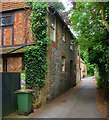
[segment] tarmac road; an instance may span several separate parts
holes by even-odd
[[[68,92],[64,94],[63,95],[58,97],[54,100],[46,105],[46,107],[42,110],[40,112],[34,113],[33,118],[105,118],[105,114],[104,116],[99,110],[96,103],[95,90],[95,85],[93,79],[93,77],[89,77],[89,78],[82,79],[78,86],[77,87],[72,89]]]

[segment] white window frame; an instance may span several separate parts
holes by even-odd
[[[56,40],[56,20],[55,16],[50,16],[50,38],[54,43]],[[51,30],[52,32],[54,34],[51,34]],[[52,20],[53,20],[53,21],[52,22]],[[54,23],[53,24],[53,22],[54,22]]]
[[[65,30],[66,29],[62,28],[62,41],[66,42],[64,41],[66,41],[65,34]]]
[[[66,60],[64,56],[62,56],[62,73],[65,73],[66,65],[65,64]]]
[[[74,41],[70,40],[70,50],[73,50],[73,42]]]

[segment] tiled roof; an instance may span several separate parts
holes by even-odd
[[[8,48],[0,48],[0,56],[2,54],[6,54],[12,51],[17,49],[19,47],[12,47]]]
[[[7,11],[16,9],[23,8],[27,7],[27,6],[26,2],[0,2],[0,12],[3,11]]]
[[[21,47],[11,47],[7,48],[9,47],[5,48],[7,47],[3,48],[0,48],[0,56],[2,54],[6,54],[19,53],[24,53],[26,51],[26,47],[25,47],[19,46]]]

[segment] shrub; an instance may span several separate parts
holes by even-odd
[[[98,87],[103,88],[103,81],[98,74],[96,77],[96,79]]]

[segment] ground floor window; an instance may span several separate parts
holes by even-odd
[[[66,57],[62,56],[62,71],[64,74],[65,70],[65,58]]]

